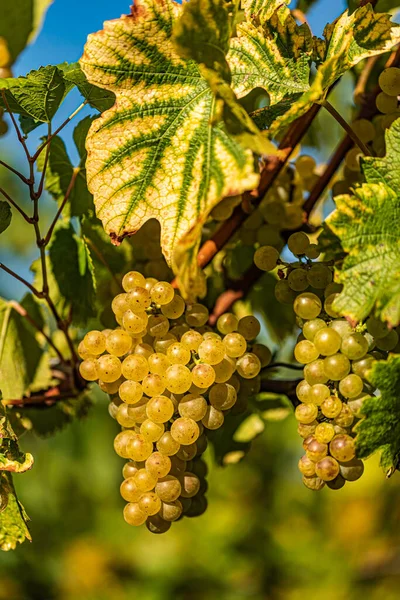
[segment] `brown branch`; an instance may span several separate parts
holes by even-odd
[[[15,169],[11,166],[4,162],[5,161],[0,160],[0,165],[4,167],[19,177],[25,184],[29,184],[29,182],[27,178],[21,173],[17,170]]]
[[[32,285],[27,281],[12,270],[7,267],[2,263],[0,263],[0,269],[2,269],[9,274],[29,288],[35,296],[39,298],[43,298],[43,294],[40,292]]]
[[[66,399],[78,397],[81,392],[76,390],[72,391],[62,391],[60,386],[55,386],[42,393],[33,394],[30,396],[26,396],[20,399],[13,399],[6,401],[6,405],[21,407],[41,408],[50,407],[58,402]]]
[[[283,380],[261,379],[261,391],[266,392],[286,395],[289,399],[295,408],[300,402],[297,398],[296,392],[296,388],[301,379],[293,380]]]
[[[365,97],[366,88],[369,78],[376,63],[380,57],[378,54],[367,59],[365,67],[361,73],[353,93],[354,102],[357,104],[363,104]]]
[[[0,192],[6,199],[21,215],[28,223],[32,224],[32,220],[24,210],[18,206],[18,205],[9,195],[4,189],[0,188]]]
[[[59,350],[49,336],[45,333],[43,329],[28,313],[18,302],[12,300],[8,303],[14,308],[14,310],[24,318],[45,338],[48,343],[54,350],[63,364],[67,362]]]
[[[42,245],[45,246],[49,243],[55,226],[69,198],[75,184],[78,175],[80,170],[78,167],[74,169],[64,197],[50,226],[48,232],[46,236],[42,241]]]

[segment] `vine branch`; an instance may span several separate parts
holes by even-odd
[[[19,281],[29,288],[34,295],[39,298],[43,298],[43,294],[38,290],[31,284],[26,280],[20,276],[15,272],[11,269],[7,267],[2,263],[0,263],[0,268]]]
[[[32,224],[32,220],[26,212],[20,207],[18,205],[9,195],[3,188],[0,188],[0,192],[6,199],[21,215],[29,224]]]

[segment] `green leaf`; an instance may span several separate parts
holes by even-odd
[[[51,66],[47,66],[31,72],[26,76],[15,78],[0,79],[0,89],[5,90],[5,95],[9,106],[13,113],[19,114],[41,122],[50,122],[57,110],[64,97],[65,85],[62,72],[57,67]],[[0,105],[5,107],[4,100],[0,97]]]
[[[22,543],[27,539],[31,542],[31,536],[27,524],[29,519],[22,504],[18,500],[10,473],[2,473],[0,479],[0,496],[1,500],[0,513],[0,549],[4,551],[14,550],[18,543]]]
[[[115,104],[115,95],[113,92],[89,83],[78,62],[69,64],[65,63],[57,66],[62,70],[67,86],[76,86],[81,94],[88,103],[91,106],[101,112],[109,109]]]
[[[0,201],[0,233],[4,232],[7,229],[11,222],[12,214],[10,206],[8,202],[4,201]]]
[[[0,14],[0,37],[4,39],[7,44],[10,55],[10,64],[13,64],[18,56],[28,43],[32,42],[39,30],[47,9],[53,0],[14,0],[11,2],[6,1],[1,3]]]
[[[286,4],[290,4],[290,0],[242,0],[241,4],[246,14],[249,18],[254,17],[262,24],[269,20],[274,12],[278,10],[286,11]]]
[[[250,442],[257,437],[263,432],[265,428],[265,424],[258,414],[253,413],[246,418],[239,426],[235,432],[233,438],[234,442]]]
[[[95,292],[96,288],[94,271],[90,252],[85,241],[77,235],[71,225],[59,226],[54,234],[49,250],[49,260],[53,277],[57,285],[59,293],[58,298],[64,312],[69,306],[72,310],[74,323],[85,325],[86,321],[95,314]]]
[[[104,31],[89,36],[80,64],[90,82],[115,92],[117,99],[116,104],[93,123],[87,138],[88,159],[87,166],[89,190],[93,193],[97,213],[106,231],[116,243],[135,232],[150,218],[156,218],[162,225],[161,245],[166,258],[186,284],[184,293],[193,295],[199,286],[196,253],[200,240],[201,226],[214,206],[224,197],[239,194],[258,185],[259,175],[251,153],[228,136],[223,126],[212,126],[217,110],[216,102],[196,63],[182,60],[175,51],[171,39],[172,29],[182,10],[181,6],[169,0],[141,0],[133,5],[133,15],[104,23]],[[175,247],[179,242],[189,259],[182,267],[173,256]]]
[[[348,254],[337,272],[337,280],[344,284],[344,288],[335,302],[335,308],[340,312],[356,322],[366,318],[373,310],[378,317],[395,327],[400,321],[400,276],[399,272],[400,250],[398,235],[400,224],[400,179],[398,173],[400,163],[398,145],[400,138],[400,122],[396,121],[386,134],[387,154],[382,158],[372,157],[363,159],[362,166],[367,182],[354,190],[354,195],[344,195],[335,197],[336,209],[326,221],[326,233],[323,238],[326,244],[332,239],[333,247],[337,252],[336,239],[340,241],[342,249]]]
[[[45,322],[43,313],[42,306],[35,296],[28,292],[23,298],[20,303],[22,307],[26,310],[29,315],[41,329],[45,326]],[[36,334],[36,329],[31,330]],[[27,326],[31,327],[29,323],[27,323]]]
[[[4,405],[0,402],[0,438],[2,443],[0,447],[0,471],[6,471],[19,473],[30,469],[33,464],[33,459],[32,455],[28,453],[26,454],[21,452],[18,445],[18,439],[14,432],[8,419],[7,411]]]
[[[368,377],[373,386],[379,390],[379,395],[366,399],[362,408],[363,419],[359,422],[356,428],[357,433],[356,444],[358,457],[366,458],[377,450],[381,450],[381,464],[383,468],[392,470],[398,468],[400,459],[400,355],[390,355],[387,361],[377,361],[371,370]]]
[[[329,89],[337,79],[363,59],[389,51],[400,41],[400,27],[390,22],[390,14],[376,14],[371,5],[367,4],[350,14],[346,11],[333,23],[326,26],[324,33],[325,41],[317,39],[314,42],[319,54],[325,52],[310,89],[299,98],[284,115],[278,118],[271,126],[270,131],[273,135],[306,112],[315,103],[322,103]]]
[[[223,465],[238,462],[250,450],[250,442],[246,442],[235,440],[235,432],[240,428],[241,424],[247,420],[252,414],[249,410],[244,413],[239,415],[226,414],[224,426],[217,430],[208,432],[208,437],[212,446],[215,459],[218,464]]]
[[[13,309],[12,304],[0,298],[0,388],[3,396],[3,400],[8,400],[14,398],[20,398],[24,395],[33,379],[41,358],[42,351],[34,336],[32,328],[28,327],[24,318]]]

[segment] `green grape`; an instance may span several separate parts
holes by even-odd
[[[312,477],[309,477],[303,476],[302,480],[304,485],[308,488],[314,491],[318,491],[322,489],[325,485],[325,481],[320,478],[316,476]]]
[[[192,369],[193,384],[200,388],[207,388],[213,384],[215,380],[215,372],[212,366],[207,364],[198,364]]]
[[[87,381],[94,381],[99,378],[98,367],[98,360],[89,358],[80,363],[79,368],[80,375]]]
[[[181,447],[176,456],[176,457],[182,459],[180,460],[186,461],[185,462],[187,466],[197,454],[197,443],[186,445]]]
[[[272,354],[269,348],[263,344],[254,344],[252,347],[251,352],[258,357],[260,361],[261,367],[262,368],[270,364],[272,358]]]
[[[340,465],[340,473],[343,478],[347,481],[355,481],[359,479],[362,475],[364,471],[364,465],[363,461],[355,458],[349,461],[344,464]]]
[[[138,502],[138,507],[146,516],[150,516],[154,515],[160,511],[161,507],[161,500],[155,492],[147,492],[142,495]]]
[[[296,361],[305,364],[310,363],[316,360],[319,356],[319,352],[313,342],[311,342],[308,340],[303,340],[296,344],[294,351],[294,354]]]
[[[360,159],[363,155],[362,151],[356,146],[348,151],[345,156],[345,165],[350,171],[358,173],[361,169],[360,163]]]
[[[236,392],[238,393],[241,387],[241,383],[238,376],[234,374],[226,383],[227,383],[233,386]],[[251,379],[250,382],[248,380],[244,382],[247,383],[251,383]]]
[[[314,432],[318,423],[319,422],[315,421],[313,423],[307,424],[298,423],[298,425],[297,430],[299,435],[303,438],[307,438],[313,435]]]
[[[367,394],[362,393],[357,397],[348,401],[348,405],[354,415],[358,417],[360,416],[360,412],[366,399],[368,399],[372,397]]]
[[[167,304],[161,306],[161,311],[164,316],[171,320],[175,320],[182,316],[185,310],[185,303],[182,297],[176,294],[175,294],[174,298]]]
[[[252,340],[256,338],[260,332],[261,328],[260,324],[257,318],[251,315],[243,317],[239,320],[237,329],[238,333],[244,337],[248,341]]]
[[[145,283],[144,286],[147,291],[150,292],[151,290],[157,282],[157,281],[158,280],[153,277],[148,277],[145,279]]]
[[[138,501],[143,493],[143,491],[138,488],[135,481],[134,476],[129,478],[125,479],[122,483],[120,487],[120,493],[123,499],[129,502],[138,502]]]
[[[124,518],[126,522],[130,525],[135,526],[139,526],[146,522],[147,515],[144,513],[136,502],[129,502],[125,507],[123,513]]]
[[[304,439],[302,445],[304,450],[307,450],[308,446],[311,442],[316,440],[315,436],[311,434],[309,436]]]
[[[133,311],[129,309],[124,313],[122,321],[124,329],[134,334],[139,333],[146,329],[148,322],[148,316],[144,311],[134,313]]]
[[[234,332],[238,326],[238,318],[232,313],[225,313],[218,318],[217,323],[217,328],[220,333],[224,335]]]
[[[165,381],[167,389],[174,394],[182,394],[188,391],[192,383],[192,373],[186,366],[178,364],[174,364],[169,367],[165,373]]]
[[[140,426],[140,434],[148,441],[152,442],[156,442],[160,439],[164,432],[165,428],[162,423],[157,423],[147,418]]]
[[[217,221],[224,221],[230,218],[233,212],[234,208],[231,203],[224,199],[217,204],[212,210],[210,214],[211,218]]]
[[[106,339],[106,348],[107,352],[111,354],[119,357],[127,354],[130,350],[132,346],[132,339],[131,335],[127,332],[121,329],[110,332]]]
[[[175,410],[173,404],[171,400],[165,396],[161,395],[157,395],[148,401],[146,411],[147,417],[156,423],[165,423],[170,420],[173,415]]]
[[[361,378],[356,374],[349,374],[339,382],[339,390],[342,395],[346,398],[352,399],[357,397],[362,391],[363,387],[363,383]]]
[[[280,226],[284,224],[285,220],[286,213],[284,205],[279,200],[274,202],[268,202],[267,207],[268,205],[268,222],[272,225]]]
[[[138,464],[133,461],[128,461],[124,466],[122,472],[124,480],[134,476],[137,471],[141,468],[136,465]]]
[[[167,522],[161,515],[161,511],[155,515],[147,517],[146,522],[146,526],[149,531],[154,534],[161,534],[167,532],[171,526],[171,522]]]
[[[224,343],[220,340],[215,338],[210,338],[204,340],[200,345],[198,349],[198,354],[201,360],[205,363],[211,365],[215,365],[222,361],[224,357],[225,353],[225,347]],[[227,335],[233,335],[232,333]]]
[[[121,317],[122,319],[123,314],[130,308],[127,301],[128,294],[126,293],[121,293],[116,296],[113,300],[111,306],[112,310],[116,316],[117,317]]]
[[[257,233],[256,241],[260,244],[261,247],[271,247],[275,246],[279,247],[283,246],[283,241],[278,229],[268,224],[266,224],[261,226]]]
[[[151,302],[150,294],[146,288],[137,286],[135,287],[128,293],[127,302],[130,308],[134,312],[141,312],[146,310],[150,306]]]
[[[133,431],[127,430],[121,432],[115,437],[114,442],[114,450],[120,457],[125,458],[129,458],[128,447],[128,443],[137,435]]]
[[[295,163],[295,167],[301,179],[305,179],[311,176],[314,172],[316,168],[316,163],[313,157],[306,155],[301,155],[296,159]]]
[[[170,474],[171,474],[181,479],[185,470],[187,465],[186,461],[180,458],[176,455],[171,458],[171,469]]]
[[[311,389],[311,385],[305,380],[301,380],[303,381],[300,381],[296,388],[296,393],[297,397],[301,402],[306,403],[310,401],[310,396],[309,396]]]
[[[357,332],[355,332],[343,338],[341,346],[341,352],[345,355],[351,360],[358,360],[362,358],[367,354],[368,350],[368,342],[362,334]]]
[[[317,438],[313,438],[307,445],[306,450],[306,454],[309,459],[316,463],[326,457],[328,450],[328,445],[323,443],[318,442]]]
[[[131,380],[138,382],[143,380],[147,375],[149,371],[148,363],[145,357],[138,355],[132,354],[134,355],[129,355],[123,360],[122,365],[122,373],[125,378]]]
[[[166,355],[161,353],[154,353],[148,357],[148,367],[150,372],[158,375],[163,376],[165,372],[170,365],[170,363]]]
[[[364,337],[367,341],[368,345],[368,352],[370,352],[374,349],[376,345],[375,341],[373,337],[370,333],[364,331],[363,333]]]
[[[324,416],[328,418],[333,418],[337,417],[340,413],[343,407],[341,400],[337,396],[332,395],[322,402],[321,407],[321,411]]]
[[[137,343],[134,349],[134,353],[135,355],[139,355],[147,359],[153,354],[153,348],[147,343],[142,343],[144,342],[140,343]]]
[[[119,379],[114,382],[110,383],[106,383],[100,380],[98,382],[100,389],[106,393],[110,395],[114,395],[118,393],[120,385],[124,382],[124,378],[120,377]]]
[[[224,421],[224,413],[212,406],[208,406],[206,414],[201,421],[205,428],[212,430],[219,429],[223,425]]]
[[[146,418],[146,407],[147,399],[143,397],[139,402],[134,405],[130,405],[122,403],[118,408],[116,419],[121,426],[129,428],[134,426],[138,423],[142,423]]]
[[[247,346],[246,339],[239,333],[229,333],[223,338],[224,350],[228,356],[233,358],[237,358],[241,356],[246,352]]]
[[[141,434],[135,434],[135,437],[131,438],[127,443],[127,451],[129,454],[129,458],[136,461],[144,461],[149,457],[153,450],[153,444],[145,439]]]
[[[397,332],[395,330],[391,330],[384,338],[381,338],[376,341],[376,347],[381,350],[383,350],[389,352],[393,350],[397,345],[399,340],[399,336]]]
[[[155,487],[155,492],[162,501],[168,503],[173,502],[178,499],[181,493],[181,484],[179,480],[175,477],[171,475],[168,475],[164,477],[159,479]]]
[[[335,479],[339,473],[339,463],[335,459],[330,456],[327,456],[315,464],[316,475],[324,481],[331,481]]]
[[[168,455],[162,453],[158,452],[153,452],[147,459],[145,463],[145,467],[148,472],[155,477],[159,479],[167,476],[170,471],[171,467],[171,461]],[[169,432],[166,432],[161,439],[168,434],[170,436]],[[157,448],[160,441],[160,439],[157,444]]]
[[[327,482],[326,483],[329,488],[335,490],[341,489],[345,484],[346,482],[344,478],[343,478],[341,474],[339,474],[334,480]]]
[[[310,244],[310,245],[306,251],[305,254],[306,257],[313,260],[318,258],[319,257],[321,252],[320,253],[319,246],[316,244]]]
[[[181,496],[184,498],[193,498],[198,492],[200,488],[200,479],[193,473],[189,472],[185,472],[182,479],[182,484]]]
[[[375,128],[372,122],[366,119],[358,119],[352,123],[351,127],[361,141],[366,144],[370,142],[375,138],[376,134]]]
[[[135,404],[141,400],[143,395],[143,391],[142,386],[138,382],[131,380],[126,380],[121,383],[118,390],[119,396],[122,400],[128,404]]]
[[[361,359],[357,361],[352,361],[352,371],[362,379],[367,379],[367,375],[370,370],[376,361],[376,359],[372,355],[368,354]]]
[[[100,379],[106,383],[110,383],[114,382],[120,378],[121,374],[121,362],[118,357],[111,355],[101,355],[97,360],[97,372]]]
[[[344,434],[335,436],[329,445],[330,454],[337,460],[342,463],[351,461],[355,456],[355,444],[353,439],[348,435]]]
[[[186,445],[194,443],[198,438],[200,434],[199,427],[197,423],[193,419],[186,417],[180,417],[171,425],[171,434],[175,441],[182,445]]]
[[[339,333],[339,335],[343,338],[352,333],[352,329],[350,324],[344,319],[335,319],[330,323],[329,327],[330,327]]]
[[[381,91],[376,98],[376,106],[379,111],[384,114],[391,113],[395,112],[397,110],[398,102],[396,96],[391,96]]]
[[[182,335],[181,343],[190,350],[197,352],[198,348],[203,340],[203,336],[198,332],[194,330],[190,329]]]
[[[195,303],[191,305],[186,308],[185,316],[186,322],[190,327],[200,327],[204,326],[207,322],[209,317],[209,313],[208,309],[204,305]]]
[[[236,368],[238,373],[242,378],[247,379],[252,379],[256,377],[259,373],[261,369],[261,364],[259,358],[255,354],[251,353],[246,353],[236,360]]]
[[[150,294],[152,302],[161,306],[169,304],[174,298],[175,293],[173,287],[168,282],[160,281],[154,285],[151,290]]]
[[[294,255],[299,256],[305,254],[309,247],[310,243],[308,236],[303,232],[296,232],[289,237],[288,241],[288,245],[289,249]]]
[[[324,360],[324,368],[326,376],[330,379],[334,381],[338,381],[342,379],[349,374],[350,370],[350,362],[347,356],[343,354],[339,353],[326,357]]]
[[[392,113],[388,113],[384,115],[382,119],[381,124],[383,130],[387,129],[400,117],[399,113],[398,108]],[[377,153],[381,154],[381,150],[383,155],[385,152],[385,138],[381,136],[377,136],[374,140],[373,145],[374,151],[376,147]]]
[[[168,502],[170,503],[163,502],[159,514],[166,522],[172,522],[177,520],[181,516],[183,509],[182,504],[178,499],[173,502]]]
[[[335,431],[334,427],[331,423],[323,422],[317,425],[315,429],[314,435],[318,442],[322,443],[327,444],[332,440],[335,435]]]
[[[150,472],[145,469],[147,468],[140,468],[136,473],[133,478],[135,483],[137,487],[142,493],[150,491],[154,489],[157,483],[157,477],[154,477]]]
[[[307,277],[307,273],[304,269],[300,268],[296,268],[290,272],[287,280],[291,289],[295,291],[303,291],[307,289],[309,285]]]
[[[210,388],[209,395],[209,401],[212,406],[217,409],[222,411],[230,409],[235,403],[237,398],[237,394],[234,387],[227,383],[218,383]],[[205,416],[206,410],[203,416]]]
[[[385,337],[389,332],[389,328],[388,330],[387,324],[374,317],[369,317],[366,323],[367,327],[367,331],[377,340]]]
[[[324,291],[324,296],[325,298],[329,297],[332,294],[340,293],[343,289],[343,285],[335,282],[330,282],[326,287]]]
[[[89,359],[95,359],[96,357],[97,356],[89,352],[84,344],[83,339],[79,344],[77,350],[79,357],[84,360]]]
[[[207,509],[208,504],[206,498],[202,495],[197,494],[196,496],[191,499],[191,503],[189,507],[185,513],[185,517],[186,516],[190,518],[193,517],[197,517],[203,514]]]
[[[295,412],[295,417],[298,422],[305,424],[309,424],[313,422],[316,418],[318,414],[318,407],[314,404],[309,403],[307,404],[300,404],[296,407]]]
[[[327,399],[330,395],[330,391],[329,387],[324,384],[316,384],[311,386],[308,394],[309,402],[310,402],[319,406],[321,405],[323,401]]]
[[[322,319],[313,319],[305,322],[303,326],[302,332],[305,338],[313,343],[316,333],[322,329],[326,328],[326,323]]]
[[[215,383],[224,383],[229,380],[235,371],[236,370],[236,366],[235,362],[232,358],[228,357],[224,357],[222,361],[213,367],[215,374]]]
[[[315,263],[307,273],[307,280],[310,285],[316,289],[324,289],[332,280],[332,271],[326,266],[321,264]]]
[[[169,321],[167,317],[160,314],[156,314],[149,317],[147,328],[149,334],[153,337],[157,337],[161,338],[167,334],[169,330]]]
[[[320,314],[322,307],[321,300],[313,293],[306,292],[299,295],[294,301],[293,307],[296,314],[300,317],[304,319],[315,319]]]
[[[122,286],[126,293],[135,287],[139,286],[144,288],[145,282],[145,277],[140,273],[136,271],[133,271],[126,273],[122,280]]]
[[[243,227],[246,230],[257,230],[262,226],[264,222],[262,214],[259,209],[258,211],[256,208],[244,222]]]
[[[341,411],[337,417],[335,419],[335,425],[337,425],[345,429],[349,428],[353,423],[354,419],[354,416],[351,410],[348,406],[347,404],[343,404],[342,407]]]
[[[272,246],[262,246],[257,249],[254,255],[253,260],[256,267],[263,271],[270,271],[274,269],[277,265],[279,258],[279,253],[277,249]]]
[[[304,378],[310,385],[314,385],[320,383],[325,383],[328,381],[329,377],[326,375],[324,365],[324,359],[318,359],[304,366]]]
[[[106,349],[106,336],[102,332],[95,330],[88,332],[85,336],[83,340],[84,345],[87,351],[91,354],[97,356],[103,353]]]
[[[301,206],[296,205],[292,204],[285,204],[285,212],[286,212],[284,225],[286,229],[291,230],[300,228],[303,224],[305,220],[305,214]],[[283,246],[283,241],[281,237],[280,241],[279,246]],[[309,249],[309,247],[306,252],[306,257]]]
[[[165,355],[168,348],[171,344],[172,344],[177,341],[176,337],[170,333],[166,333],[166,334],[160,337],[157,337],[154,342],[154,348],[155,352],[160,353],[164,353]]]
[[[315,475],[315,463],[308,458],[307,455],[303,455],[300,459],[298,463],[298,467],[301,473],[307,477],[311,477]]]
[[[324,309],[327,314],[331,317],[336,318],[340,316],[338,312],[334,309],[333,305],[339,295],[338,293],[333,293],[326,297],[324,304]]]
[[[179,342],[175,342],[169,346],[167,350],[166,355],[168,359],[171,364],[180,364],[185,365],[189,362],[191,358],[191,354],[190,350],[188,350],[186,346]]]
[[[400,69],[395,67],[390,67],[385,69],[380,73],[378,82],[381,89],[386,95],[397,97],[400,93]]]
[[[285,304],[292,304],[296,297],[296,293],[291,289],[287,280],[281,280],[276,283],[274,292],[276,298],[280,303]]]
[[[325,356],[329,356],[337,353],[341,347],[342,339],[339,333],[332,328],[326,327],[322,328],[316,332],[313,342],[316,348],[319,353]]]

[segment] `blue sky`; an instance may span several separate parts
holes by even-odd
[[[60,0],[55,0],[48,10],[42,29],[34,43],[25,49],[14,66],[14,76],[22,75],[43,65],[77,61],[81,57],[88,33],[101,29],[105,20],[113,19],[129,12],[131,2],[126,0]],[[307,16],[314,35],[321,35],[325,24],[336,18],[344,9],[346,4],[344,0],[319,0]],[[1,248],[2,259],[8,265],[26,278],[32,279],[28,267],[37,254],[37,249],[33,247],[30,256],[21,257],[14,255],[11,247],[8,252]],[[0,270],[0,288],[7,297],[19,297],[25,293],[25,287]],[[78,92],[72,92],[67,98],[57,114],[55,124],[62,122],[81,102]],[[21,149],[12,131],[3,139],[2,144],[6,143],[8,156],[21,157]],[[73,126],[69,126],[62,134],[67,144],[72,160],[76,160],[76,152],[71,141]],[[32,149],[37,146],[40,135],[44,134],[42,126],[28,137]],[[80,118],[91,111],[86,107],[80,114]]]

